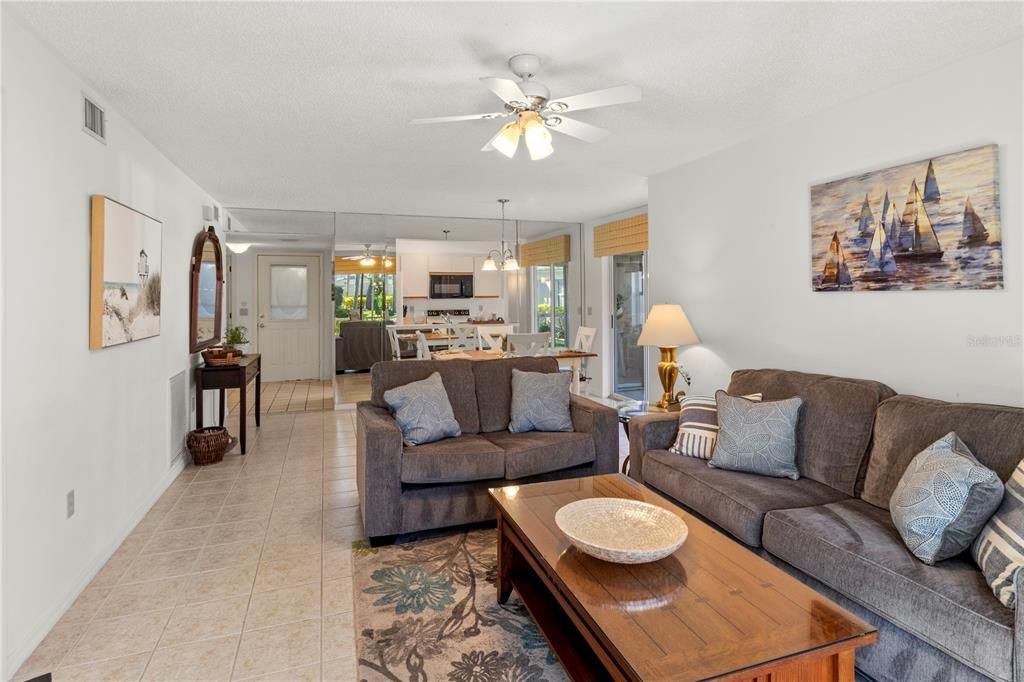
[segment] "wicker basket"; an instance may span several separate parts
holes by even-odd
[[[203,358],[207,365],[212,366],[223,366],[238,365],[243,355],[242,351],[234,348],[215,347],[202,351]]]
[[[187,434],[186,443],[195,465],[200,466],[214,464],[222,461],[225,453],[229,450],[233,443],[233,439],[224,427],[206,427],[192,431]]]

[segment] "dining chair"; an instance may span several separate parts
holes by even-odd
[[[415,330],[416,337],[417,359],[424,359],[428,360],[432,358],[432,353],[424,333],[420,330]]]
[[[448,334],[450,338],[449,349],[477,349],[477,342],[475,338],[476,326],[469,324],[453,324],[448,329]]]
[[[527,356],[537,354],[546,347],[551,335],[544,333],[508,333],[509,348],[520,355]]]
[[[596,328],[581,326],[578,328],[572,349],[578,351],[586,353],[592,352],[592,349],[596,335]],[[579,375],[578,379],[581,384],[585,384],[592,379],[588,372],[588,358],[583,358],[579,365]]]
[[[583,352],[590,352],[594,342],[596,334],[596,328],[581,326],[578,328],[572,349]]]
[[[502,339],[513,331],[512,325],[488,325],[477,327],[478,348],[481,350],[489,350],[502,351]]]
[[[387,330],[389,338],[391,351],[390,355],[392,360],[401,360],[401,349],[400,342],[396,329],[388,326]]]

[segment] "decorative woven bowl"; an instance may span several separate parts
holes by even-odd
[[[688,536],[688,529],[684,521],[673,513],[649,503],[618,498],[590,498],[566,504],[556,512],[555,521],[559,528],[579,550],[596,558],[615,563],[636,564],[656,561],[670,555],[682,546]]]

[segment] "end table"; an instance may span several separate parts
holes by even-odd
[[[628,439],[629,436],[629,422],[633,417],[659,413],[680,412],[681,406],[677,403],[666,408],[659,407],[655,403],[643,401],[631,401],[618,408],[618,418]],[[628,474],[630,456],[627,456],[622,465],[622,474]]]

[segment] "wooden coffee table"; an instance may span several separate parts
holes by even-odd
[[[642,485],[618,474],[491,489],[498,511],[498,601],[505,603],[514,587],[570,677],[575,680],[728,680],[732,682],[818,682],[854,680],[854,650],[878,641],[876,629]],[[568,502],[591,497],[617,497],[647,501],[674,512],[686,521],[690,530],[686,544],[671,557],[649,564],[627,566],[607,563],[582,554],[571,545],[554,523],[555,512]]]

